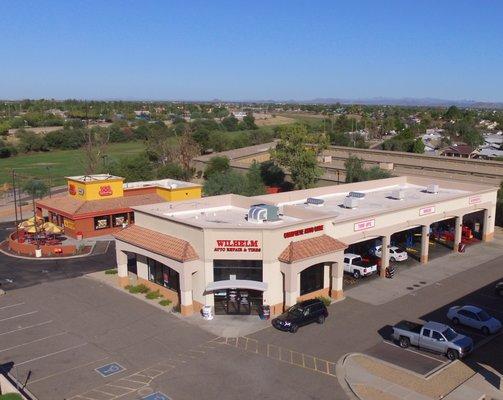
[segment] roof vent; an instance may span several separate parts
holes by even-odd
[[[275,221],[279,220],[278,211],[278,207],[272,205],[260,204],[252,205],[249,210],[247,216],[249,222],[261,223],[267,221]]]
[[[402,189],[396,189],[398,190],[393,190],[390,196],[392,199],[399,200],[404,200],[405,198],[405,191]]]
[[[365,197],[365,193],[360,192],[356,192],[352,191],[353,192],[350,192],[348,196],[350,197],[359,198],[363,198]]]
[[[308,197],[306,202],[308,205],[317,206],[321,206],[324,204],[324,200],[323,199],[310,197],[309,199]]]
[[[358,205],[359,199],[355,197],[349,196],[348,196],[344,198],[343,207],[346,208],[353,209],[357,207]]]
[[[439,189],[439,185],[437,184],[431,184],[427,186],[426,191],[427,193],[434,194],[438,194]]]

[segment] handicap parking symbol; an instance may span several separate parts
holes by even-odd
[[[107,377],[115,374],[125,370],[126,369],[119,364],[115,362],[113,363],[107,364],[98,368],[94,369],[104,377]]]
[[[142,400],[171,400],[169,397],[164,394],[160,392],[156,392],[142,398]]]

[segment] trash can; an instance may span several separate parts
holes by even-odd
[[[80,231],[76,233],[76,236],[77,240],[82,240],[83,238],[83,233]]]
[[[40,249],[35,249],[35,257],[38,258],[42,257],[42,250]]]
[[[206,320],[212,320],[214,317],[212,309],[212,306],[208,306],[206,305],[204,306],[203,306],[202,310],[201,310],[203,318]]]
[[[262,305],[258,307],[259,315],[260,319],[263,320],[269,320],[270,318],[270,306],[266,305]]]

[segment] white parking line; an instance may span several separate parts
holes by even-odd
[[[92,365],[110,358],[109,356],[103,358],[87,363],[76,366],[47,376],[30,381],[28,384],[29,385],[48,379],[61,375],[62,375],[74,370]]]
[[[440,360],[437,358],[422,353],[409,348],[402,348],[402,349],[416,354],[433,360],[435,361],[443,364],[450,361],[446,361]],[[385,343],[392,346],[399,348],[401,348],[401,347],[395,344],[388,341],[382,341]]]
[[[1,319],[0,318],[0,322],[12,319],[18,318],[24,316],[31,315],[36,313],[39,311],[33,311],[31,312],[30,312],[13,316],[7,318]]]
[[[8,348],[2,349],[1,348],[0,353],[3,352],[11,350],[17,348],[34,343],[35,343],[54,337],[60,336],[68,333],[66,332],[62,332],[55,334],[45,337],[37,339],[27,342],[17,345]]]
[[[22,365],[45,358],[62,353],[68,351],[78,348],[82,347],[88,344],[87,342],[78,345],[67,348],[51,353],[41,356],[19,363],[15,364],[18,366]]]
[[[9,331],[1,333],[0,334],[0,335],[4,335],[20,331],[36,327],[48,324],[53,322],[53,320],[50,320],[36,324],[31,325],[24,327],[19,328]]]
[[[22,303],[18,303],[6,306],[0,307],[0,311],[1,310],[17,306],[25,304],[24,302],[20,302]]]

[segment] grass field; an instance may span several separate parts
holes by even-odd
[[[84,167],[81,150],[58,150],[46,152],[29,154],[23,154],[13,157],[0,160],[0,184],[7,182],[11,182],[11,173],[12,169],[21,174],[30,176],[43,178],[51,176],[53,186],[65,184],[65,176],[84,174]],[[128,142],[126,143],[113,143],[108,146],[108,160],[114,159],[116,160],[124,156],[136,155],[144,150],[144,144],[140,142]]]

